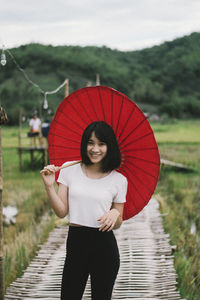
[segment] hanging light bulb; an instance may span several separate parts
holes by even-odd
[[[1,57],[1,65],[4,66],[6,65],[6,56],[4,52],[4,48],[3,46]]]
[[[44,109],[48,109],[48,102],[46,97],[46,93],[45,95],[43,107]]]

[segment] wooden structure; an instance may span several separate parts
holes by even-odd
[[[169,235],[164,233],[161,216],[159,210],[159,204],[154,198],[149,203],[143,210],[143,211],[133,218],[124,222],[120,229],[115,231],[115,235],[117,239],[119,247],[121,260],[120,270],[118,274],[114,289],[112,298],[113,300],[122,299],[153,300],[160,299],[171,300],[169,299],[177,300],[181,299],[176,287],[176,274],[173,265],[173,260],[172,249],[169,243]],[[41,248],[37,255],[27,269],[22,277],[17,279],[7,290],[4,300],[30,300],[43,299],[56,300],[60,299],[60,286],[66,246],[67,226],[61,226],[56,228],[51,232],[47,241]],[[90,278],[88,280],[83,299],[91,299],[90,292]]]
[[[27,143],[24,145],[23,141],[24,141],[26,137],[26,142],[28,138],[26,134],[24,136],[22,133],[21,118],[22,120],[22,109],[20,109],[19,114],[19,122],[18,141],[18,145],[17,149],[19,158],[19,170],[22,170],[23,168],[23,154],[27,154],[27,152],[30,156],[30,167],[33,168],[34,168],[35,164],[40,164],[41,168],[45,165],[49,164],[48,163],[48,148],[45,139],[43,139],[43,142],[44,146],[38,146],[34,145],[33,140],[31,143],[31,139],[33,138],[29,138],[29,146]],[[40,137],[40,143],[41,141],[42,137],[41,139]]]
[[[29,153],[30,157],[30,164],[31,168],[34,168],[35,165],[40,163],[42,169],[43,166],[48,164],[48,151],[47,147],[18,147],[17,150],[18,150],[19,160],[19,169],[22,170],[23,168],[23,161],[22,163],[24,153]]]
[[[177,169],[185,171],[195,171],[195,170],[187,166],[180,163],[174,162],[175,161],[170,161],[165,159],[161,159],[161,165],[166,166],[167,166]]]

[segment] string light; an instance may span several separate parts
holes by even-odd
[[[48,109],[48,102],[46,97],[46,93],[45,92],[44,99],[43,107],[45,110]]]

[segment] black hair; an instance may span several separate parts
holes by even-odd
[[[111,171],[119,167],[121,163],[121,155],[116,137],[112,127],[105,122],[103,121],[98,121],[91,123],[85,130],[82,136],[81,145],[81,152],[82,162],[86,165],[92,165],[92,163],[89,158],[87,154],[87,147],[89,139],[91,138],[92,132],[94,132],[96,137],[102,142],[104,142],[107,146],[107,153],[105,157],[103,158],[101,168],[102,168],[102,172],[106,172]]]

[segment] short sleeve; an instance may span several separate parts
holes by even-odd
[[[58,177],[57,182],[61,183],[67,186],[69,186],[69,182],[71,175],[70,177],[71,172],[71,168],[70,167],[66,167],[66,168],[61,169]],[[72,163],[71,161],[69,162],[65,162],[62,166]]]
[[[126,196],[127,192],[128,182],[125,176],[120,176],[121,178],[119,179],[118,186],[117,185],[118,189],[117,194],[114,199],[113,202],[116,203],[125,203],[126,201]]]

